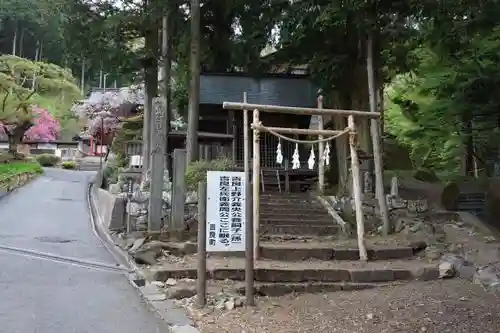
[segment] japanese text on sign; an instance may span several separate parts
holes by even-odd
[[[245,185],[243,172],[229,172],[209,171],[207,174],[207,220],[207,251],[212,252],[220,252],[245,251],[245,237],[244,233],[245,217]]]

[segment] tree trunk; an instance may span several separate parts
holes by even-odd
[[[33,125],[32,120],[26,120],[21,123],[12,126],[8,126],[11,128],[4,128],[8,138],[8,143],[9,145],[8,152],[14,156],[16,156],[18,152],[17,153],[18,146],[22,141],[25,134]]]
[[[384,121],[385,107],[384,102],[385,104],[384,93],[384,85],[382,81],[381,79],[377,87],[378,91],[377,90],[378,98],[378,109],[381,115],[380,128],[380,133],[383,141],[384,135],[385,137],[384,130],[385,132]]]
[[[337,184],[337,194],[340,195],[345,191],[348,181],[348,170],[349,170],[347,158],[348,154],[348,141],[346,136],[343,136],[336,139],[330,145],[332,152],[330,156],[330,165],[331,165],[326,174],[327,182],[330,184]],[[330,95],[331,103],[331,108],[344,109],[351,109],[351,102],[349,93],[338,89],[336,92]],[[326,121],[332,121],[335,130],[343,130],[346,128],[347,124],[345,117],[332,117]]]
[[[43,40],[41,40],[40,43],[39,52],[38,61],[42,61],[43,57]]]
[[[391,227],[389,219],[386,198],[384,192],[383,169],[383,159],[381,149],[380,131],[380,126],[378,121],[374,119],[370,119],[370,126],[371,136],[375,177],[375,184],[376,194],[379,206],[379,210],[383,226],[383,235],[386,236],[391,232]],[[367,77],[369,96],[370,112],[378,112],[377,103],[377,90],[374,67],[374,51],[372,35],[370,35],[367,42]]]
[[[143,169],[146,173],[150,166],[151,143],[153,132],[152,127],[154,123],[154,116],[152,112],[152,99],[158,95],[158,62],[157,58],[158,54],[158,27],[156,26],[157,22],[151,18],[145,37],[146,59],[145,57],[143,65],[145,76],[145,92],[144,115],[143,119],[144,123],[143,128]]]
[[[190,88],[188,114],[188,131],[186,140],[187,160],[188,164],[198,159],[198,131],[199,117],[200,87],[200,15],[200,0],[191,0],[191,41],[190,64]]]
[[[35,62],[39,61],[40,51],[40,42],[38,39],[36,42],[35,55],[34,60]]]
[[[474,176],[474,145],[472,129],[472,116],[470,112],[465,112],[463,119],[463,123],[465,138],[465,176]]]
[[[355,67],[352,73],[353,77],[350,79],[355,82],[350,92],[351,96],[351,106],[353,110],[366,111],[370,110],[368,88],[366,77],[367,77],[366,64],[360,62],[355,64]],[[371,140],[369,128],[369,119],[365,118],[360,118],[356,120],[358,125],[359,135],[359,148],[370,155],[371,152]]]
[[[82,96],[84,94],[85,80],[85,58],[82,53],[81,60],[81,71],[80,86]]]
[[[26,29],[22,29],[20,38],[19,43],[19,52],[18,52],[20,57],[23,57],[24,42],[25,30]]]
[[[172,177],[173,173],[171,159],[169,153],[169,135],[171,128],[170,123],[172,119],[171,100],[171,70],[172,60],[170,43],[172,14],[174,9],[169,8],[162,21],[162,42],[163,78],[163,90],[166,110],[165,119],[166,124],[165,129],[166,138],[165,147],[166,154],[165,157],[165,167],[169,172],[169,176]]]
[[[18,35],[19,25],[17,21],[15,23],[15,27],[13,39],[12,48],[12,55],[16,56],[17,54],[17,43]]]
[[[8,146],[9,144],[8,150],[9,154],[14,155],[14,157],[17,153],[18,144],[20,143],[20,139],[19,141],[15,136],[11,135],[7,135],[8,137]]]

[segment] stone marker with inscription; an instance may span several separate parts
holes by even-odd
[[[148,227],[149,231],[160,231],[162,224],[163,198],[162,199],[165,152],[166,133],[165,122],[165,108],[160,98],[154,98],[153,100],[154,122],[152,139],[151,160],[151,170],[150,193],[148,213]]]

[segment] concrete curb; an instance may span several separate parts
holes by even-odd
[[[142,300],[148,307],[153,312],[161,318],[168,326],[170,333],[201,333],[194,325],[193,321],[189,319],[183,308],[177,307],[172,300],[167,300],[157,297],[159,293],[151,293],[151,288],[147,285],[140,285],[139,281],[145,281],[140,268],[136,264],[132,258],[115,244],[110,234],[103,228],[103,223],[96,206],[94,192],[95,180],[91,180],[87,189],[87,193],[86,197],[90,215],[90,222],[94,233],[118,263],[128,268],[132,273],[126,275],[127,280],[138,292]]]

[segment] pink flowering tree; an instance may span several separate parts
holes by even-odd
[[[80,99],[80,89],[75,85],[71,72],[56,65],[42,62],[34,62],[28,59],[10,55],[0,55],[0,135],[8,138],[10,154],[16,155],[18,145],[24,139],[33,139],[47,141],[57,139],[60,131],[60,125],[47,110],[39,107],[37,101],[41,99],[59,101]]]
[[[14,121],[7,121],[9,120],[0,121],[0,136],[7,136],[9,143],[9,151],[14,155],[17,151],[17,145],[22,142],[23,139],[41,141],[47,142],[56,140],[60,134],[61,128],[60,124],[47,109],[41,108],[37,106],[30,106],[25,108],[25,117],[19,118],[19,117]]]
[[[33,118],[33,126],[25,133],[24,138],[27,140],[49,142],[57,140],[60,134],[61,130],[61,126],[58,120],[56,120],[50,112],[46,109],[38,107],[32,107]]]
[[[122,118],[129,116],[124,110],[127,110],[127,105],[135,105],[142,104],[144,98],[142,86],[134,86],[132,87],[123,88],[118,91],[94,92],[82,103],[74,106],[73,110],[79,117],[87,120],[89,134],[96,138],[100,138],[103,133],[105,137],[112,137],[120,126]]]

